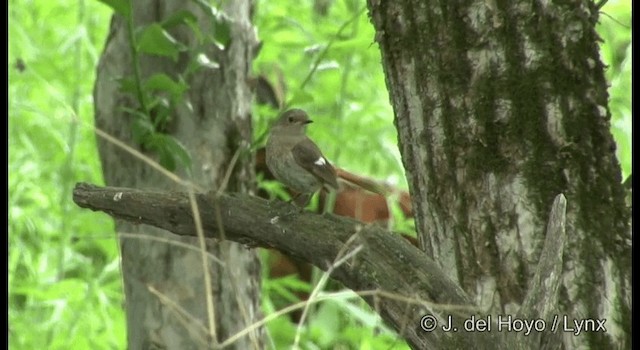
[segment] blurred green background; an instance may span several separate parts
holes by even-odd
[[[71,190],[77,181],[103,184],[92,125],[93,121],[92,94],[96,65],[107,35],[111,10],[97,1],[11,1],[9,5],[9,294],[9,346],[14,349],[126,349],[122,288],[117,245],[111,219],[105,215],[80,209],[71,202]],[[373,28],[368,19],[364,1],[271,1],[259,0],[255,22],[263,47],[254,64],[255,73],[267,77],[290,104],[306,108],[316,122],[309,131],[328,157],[341,167],[406,187],[400,158],[396,145],[396,135]],[[609,1],[603,9],[598,29],[602,38],[601,57],[608,66],[607,77],[610,83],[611,130],[618,145],[617,152],[625,179],[631,172],[631,1]],[[301,334],[303,348],[374,349],[406,348],[403,342],[381,325],[377,316],[355,299],[337,298],[317,306]],[[309,288],[292,277],[278,280],[265,279],[263,303],[266,314],[274,311],[274,298],[293,298],[292,290]],[[295,326],[286,318],[278,318],[267,326],[274,348],[286,348],[292,343]],[[255,106],[254,130],[257,139],[263,135],[273,114],[268,108]],[[324,13],[323,3],[331,3]]]

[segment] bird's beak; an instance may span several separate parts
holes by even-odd
[[[314,122],[311,120],[307,120],[302,123],[304,124],[306,124],[304,125],[309,124]]]

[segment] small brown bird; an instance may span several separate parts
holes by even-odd
[[[312,140],[307,137],[305,133],[307,124],[312,123],[305,111],[298,109],[292,109],[283,113],[271,129],[266,147],[266,164],[276,179],[299,194],[292,199],[299,206],[304,207],[314,193],[323,187],[336,190],[339,188],[335,169],[323,155],[321,151]]]

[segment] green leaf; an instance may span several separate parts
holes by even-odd
[[[159,159],[159,163],[164,167],[170,171],[175,171],[176,169],[176,163],[175,158],[166,148],[162,147],[161,147],[156,151],[158,151]]]
[[[170,57],[176,62],[180,51],[184,50],[184,46],[171,36],[167,31],[163,29],[161,25],[157,23],[152,24],[143,28],[137,38],[137,47],[140,52],[154,55]]]
[[[181,10],[176,12],[163,21],[161,25],[163,28],[167,29],[171,28],[180,24],[187,24],[197,22],[197,18],[191,11],[185,10]]]
[[[314,318],[309,322],[309,326],[313,329],[319,332],[319,339],[316,339],[321,343],[317,344],[322,348],[330,348],[331,343],[337,340],[341,333],[338,331],[340,326],[340,316],[339,309],[334,303],[328,302],[320,305]]]
[[[300,301],[300,297],[291,292],[291,291],[283,286],[279,285],[276,284],[271,287],[271,292],[275,295],[277,295],[281,297],[290,303],[295,303],[299,301]]]
[[[187,68],[184,73],[183,76],[187,79],[197,72],[202,68],[209,69],[219,69],[220,65],[216,62],[211,60],[205,53],[201,52],[196,54],[191,59],[189,63]]]
[[[153,75],[144,81],[143,85],[143,89],[150,92],[153,91],[161,91],[169,93],[174,99],[180,99],[188,87],[184,82],[177,82],[167,75],[162,73],[158,73]]]
[[[179,162],[187,171],[190,171],[191,165],[191,158],[189,153],[187,149],[178,140],[171,136],[167,136],[165,141],[166,141],[165,147]]]
[[[219,10],[208,2],[209,1],[203,0],[195,0],[196,5],[198,5],[205,14],[213,16],[219,14]]]
[[[130,4],[128,0],[97,0],[100,2],[108,6],[114,10],[114,12],[126,18],[130,18],[130,12],[131,8]]]
[[[132,77],[126,77],[117,79],[119,86],[119,90],[122,92],[129,93],[133,95],[135,95],[137,90],[136,85],[135,79]]]
[[[154,130],[158,132],[166,132],[166,126],[169,120],[173,110],[170,103],[166,98],[162,97],[158,97],[151,101],[149,105],[151,115],[151,119],[153,122]]]
[[[220,13],[218,15],[213,17],[213,36],[214,42],[222,51],[226,48],[230,42],[231,38],[231,34],[230,21],[224,14]]]
[[[196,5],[200,6],[203,12],[209,16],[212,20],[212,41],[219,49],[224,50],[229,44],[231,37],[231,31],[230,26],[231,20],[221,11],[207,1],[203,0],[195,0]],[[194,30],[197,36],[198,33]]]
[[[140,145],[144,145],[149,136],[154,132],[154,128],[151,122],[148,117],[142,114],[142,116],[136,115],[132,121],[131,128],[132,126],[132,136],[135,142]]]
[[[158,153],[160,164],[169,170],[172,171],[176,170],[178,163],[188,172],[190,172],[191,164],[191,158],[189,153],[183,145],[176,139],[170,135],[158,133],[150,134],[147,145]]]
[[[210,60],[208,56],[203,53],[201,53],[197,55],[196,60],[197,64],[201,67],[212,69],[218,69],[220,66],[217,62]]]
[[[175,160],[172,154],[170,153],[165,145],[166,143],[165,139],[170,136],[164,134],[156,133],[150,134],[144,145],[153,151],[157,154],[159,158],[159,162],[162,166],[171,171],[175,170]]]
[[[289,275],[287,276],[275,279],[272,281],[274,284],[278,284],[288,289],[295,291],[311,292],[311,286],[307,282],[300,280],[299,276],[293,275]]]

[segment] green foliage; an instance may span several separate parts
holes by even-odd
[[[177,106],[184,103],[183,96],[188,89],[184,78],[196,73],[201,68],[218,69],[217,63],[213,62],[199,49],[191,50],[184,44],[175,39],[167,30],[181,24],[189,27],[202,45],[212,44],[224,51],[230,40],[230,27],[229,20],[212,6],[203,2],[198,2],[211,14],[210,18],[213,29],[210,35],[203,35],[196,23],[197,17],[189,11],[182,10],[171,15],[161,23],[153,23],[133,29],[134,25],[130,10],[131,3],[111,0],[103,2],[109,6],[117,13],[125,17],[128,25],[130,50],[133,58],[134,75],[127,77],[120,77],[120,90],[137,98],[138,105],[137,109],[123,108],[123,110],[131,115],[133,139],[146,150],[158,154],[160,164],[169,170],[173,171],[179,168],[186,170],[187,174],[191,174],[191,157],[188,150],[174,137],[167,131],[167,126],[175,112]],[[185,53],[190,56],[190,63],[176,80],[165,74],[158,73],[144,79],[140,75],[141,54],[170,58],[176,64],[181,53]]]
[[[117,246],[112,221],[108,216],[79,209],[71,200],[71,191],[76,181],[103,183],[94,133],[92,95],[95,68],[107,30],[108,10],[98,3],[19,2],[12,0],[9,4],[9,24],[11,40],[9,44],[9,213],[9,346],[13,349],[125,349],[125,325],[122,307],[123,299]]]
[[[76,181],[103,183],[93,127],[92,93],[96,67],[107,33],[111,10],[129,18],[131,2],[123,0],[82,1],[70,3],[10,0],[9,5],[9,238],[9,346],[14,349],[126,349],[125,322],[117,242],[110,217],[77,208],[71,201],[71,190]],[[387,180],[405,187],[391,109],[380,64],[380,56],[362,0],[329,1],[326,14],[317,5],[322,1],[258,1],[254,20],[264,46],[254,64],[255,71],[266,76],[283,94],[288,105],[307,109],[316,122],[308,129],[328,157],[341,167],[357,173]],[[202,69],[217,69],[219,65],[206,55],[206,45],[214,44],[223,49],[230,45],[230,21],[204,0],[196,2],[213,14],[212,31],[203,34],[195,24],[195,16],[187,11],[177,12],[161,23],[131,30],[136,54],[152,54],[173,59],[186,49],[168,34],[168,30],[179,25],[189,26],[199,40],[199,46],[189,50],[189,65],[182,76],[155,75],[143,80],[135,76],[120,78],[121,88],[139,100],[140,108],[129,110],[135,141],[159,153],[167,167],[174,168],[190,163],[185,148],[165,133],[174,108],[188,89],[188,77]],[[313,305],[299,335],[302,349],[399,349],[407,346],[380,323],[379,317],[357,298],[336,298]],[[602,59],[609,67],[612,127],[624,176],[631,174],[630,83],[631,70],[630,1],[609,1],[604,8],[598,29],[603,39]],[[298,298],[296,292],[309,292],[312,286],[290,277],[264,280],[263,311],[267,316]],[[274,349],[288,348],[293,343],[298,328],[285,314],[267,324]],[[269,122],[278,112],[264,107],[256,107],[254,125],[256,143],[263,143]],[[411,232],[411,223],[400,219],[394,229]],[[272,192],[275,184],[260,184]]]
[[[182,45],[174,38],[158,23],[153,23],[140,29],[136,34],[136,45],[135,49],[140,52],[152,55],[164,56],[172,58],[175,63],[178,58],[178,54],[186,48]]]
[[[132,76],[120,77],[120,91],[136,97],[139,106],[134,109],[126,107],[121,108],[133,117],[130,121],[134,141],[145,149],[158,155],[160,164],[172,172],[179,167],[185,170],[187,174],[191,174],[191,158],[189,152],[178,140],[168,133],[166,127],[175,111],[177,105],[183,103],[183,94],[189,87],[180,79],[180,83],[165,74],[157,73],[143,80],[140,73],[140,63],[141,54],[169,57],[176,63],[179,53],[187,51],[187,47],[175,39],[166,29],[181,24],[192,24],[195,16],[187,11],[181,11],[168,18],[163,24],[155,23],[140,27],[135,30],[132,16],[125,16],[129,37],[129,43],[134,71]]]
[[[622,169],[623,181],[631,174],[631,63],[632,59],[631,32],[631,19],[630,2],[621,0],[609,0],[601,11],[600,22],[597,29],[603,40],[601,47],[601,58],[608,67],[607,72],[607,79],[611,84],[609,90],[610,97],[609,106],[612,115],[611,124],[611,130],[617,145],[617,154]]]
[[[370,309],[354,292],[340,292],[332,294],[322,293],[318,296],[324,300],[311,306],[306,320],[299,331],[297,322],[292,322],[288,314],[282,315],[266,324],[273,349],[286,349],[291,348],[295,341],[296,333],[300,335],[299,344],[305,349],[408,349],[404,341],[382,323],[380,318],[375,311]],[[292,290],[310,291],[310,287],[305,283],[300,282],[294,275],[282,278],[265,280],[263,286],[263,311],[267,317],[286,305],[277,301],[279,297],[289,300],[292,304],[300,301],[297,296],[291,293]]]
[[[131,13],[131,6],[130,1],[126,0],[97,0],[99,1],[110,7],[115,13],[127,18],[129,18]]]

